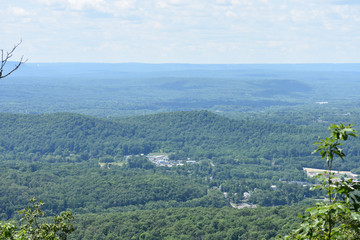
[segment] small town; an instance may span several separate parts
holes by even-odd
[[[159,167],[162,166],[168,167],[177,166],[181,166],[185,164],[196,164],[197,162],[189,158],[186,160],[170,160],[167,154],[159,155],[154,155],[150,154],[145,157],[149,158],[147,159]]]

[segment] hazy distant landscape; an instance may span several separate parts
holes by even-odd
[[[275,111],[283,111],[305,108],[315,109],[319,107],[326,109],[339,108],[345,105],[358,106],[360,85],[359,72],[360,64],[254,64],[233,65],[149,64],[139,64],[135,63],[121,64],[51,63],[26,63],[23,68],[5,81],[1,82],[0,112],[23,113],[74,112],[105,117],[115,117],[183,110],[208,110],[221,113],[228,116],[244,112]],[[320,106],[318,102],[327,102]]]

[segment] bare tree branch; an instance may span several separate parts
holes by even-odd
[[[4,50],[2,49],[0,50],[1,52],[1,57],[0,74],[0,79],[4,78],[8,76],[20,67],[21,65],[27,61],[27,58],[25,61],[23,55],[20,60],[8,73],[4,73],[4,68],[7,63],[12,56],[17,47],[22,43],[22,40],[20,40],[20,42],[14,45],[14,47],[10,50],[12,51],[7,52],[5,56],[4,55]]]

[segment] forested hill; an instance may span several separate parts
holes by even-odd
[[[301,126],[267,123],[263,121],[249,121],[229,119],[208,111],[189,111],[187,112],[173,112],[109,120],[71,113],[62,113],[33,115],[11,114],[0,114],[0,147],[2,155],[9,154],[18,159],[35,160],[44,159],[45,155],[48,161],[61,161],[70,154],[78,156],[72,161],[80,161],[92,158],[98,159],[105,156],[110,156],[115,158],[127,155],[155,152],[171,153],[171,157],[175,159],[183,159],[189,157],[193,159],[209,158],[216,160],[236,161],[242,163],[259,164],[284,163],[301,157],[303,162],[314,158],[311,156],[312,144],[325,129],[316,129],[310,126]],[[309,165],[317,165],[315,161]],[[301,161],[296,164],[301,165]]]
[[[294,204],[306,202],[311,198],[320,198],[321,194],[301,185],[297,185],[292,181],[308,181],[301,167],[324,167],[318,156],[311,155],[312,143],[328,132],[316,123],[302,126],[266,122],[265,120],[233,120],[208,111],[189,111],[164,113],[115,119],[106,119],[71,113],[63,113],[32,115],[0,113],[0,220],[14,218],[16,211],[26,205],[27,199],[35,197],[45,202],[44,210],[52,216],[68,209],[77,215],[77,232],[73,233],[76,239],[100,239],[142,235],[146,233],[161,239],[173,235],[170,225],[189,230],[180,233],[195,236],[217,234],[219,239],[224,239],[236,230],[235,236],[259,236],[269,239],[277,234],[289,232],[295,220]],[[198,163],[169,167],[157,167],[142,156],[123,157],[125,156],[160,152],[167,153],[174,159],[190,158]],[[350,140],[350,147],[344,146],[348,156],[346,162],[336,161],[334,169],[347,169],[359,173],[359,142]],[[220,208],[244,202],[261,206],[293,205],[289,207],[274,209],[246,209]],[[263,221],[265,211],[274,215],[264,226]],[[193,217],[198,213],[202,216],[199,220]],[[249,221],[241,221],[240,216],[246,217]],[[252,194],[249,198],[245,197],[244,192]],[[109,164],[98,164],[107,161],[115,163]],[[164,223],[165,215],[171,217]],[[152,219],[154,223],[148,224],[148,219]],[[99,228],[103,237],[98,237]],[[211,224],[211,228],[202,228]],[[237,224],[235,218],[240,219]],[[281,212],[290,214],[277,214]]]
[[[267,123],[263,121],[252,121],[234,120],[206,111],[190,111],[188,112],[180,112],[164,113],[128,118],[121,120],[122,123],[132,122],[138,127],[138,131],[134,134],[138,138],[145,138],[150,142],[166,143],[160,145],[165,152],[172,152],[176,150],[177,154],[184,154],[190,157],[205,157],[209,158],[221,156],[230,156],[237,157],[242,156],[242,159],[262,157],[266,159],[288,155],[289,149],[282,148],[280,143],[284,144],[289,141],[303,142],[301,149],[297,149],[293,147],[294,156],[308,155],[305,149],[309,149],[311,140],[306,140],[315,136],[313,135],[309,136],[310,128],[299,127],[295,126]],[[301,141],[299,137],[305,137]]]

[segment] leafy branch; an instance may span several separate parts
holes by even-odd
[[[41,223],[39,222],[41,218],[45,215],[41,208],[44,204],[44,203],[40,201],[38,203],[34,197],[28,201],[32,204],[26,209],[21,210],[18,212],[24,216],[19,220],[23,223],[19,228],[15,224],[6,222],[4,223],[0,222],[0,239],[17,240],[38,240],[42,239],[53,240],[66,240],[68,235],[74,231],[74,228],[71,222],[74,218],[71,212],[62,212],[61,214],[54,217],[54,223],[43,222]]]
[[[350,137],[357,137],[357,131],[353,129],[353,124],[346,125],[342,124],[338,125],[333,124],[328,128],[331,132],[330,136],[315,143],[317,147],[312,153],[319,152],[322,159],[325,159],[328,167],[326,172],[317,176],[320,180],[322,176],[326,176],[327,180],[323,181],[321,185],[315,187],[315,189],[324,189],[327,193],[328,201],[317,203],[315,207],[310,208],[306,210],[307,215],[301,216],[302,220],[302,225],[285,239],[360,239],[360,214],[358,210],[360,209],[360,196],[357,194],[360,189],[360,184],[351,179],[339,181],[337,178],[336,181],[332,171],[333,161],[337,157],[344,161],[346,155],[341,147],[346,140]]]

